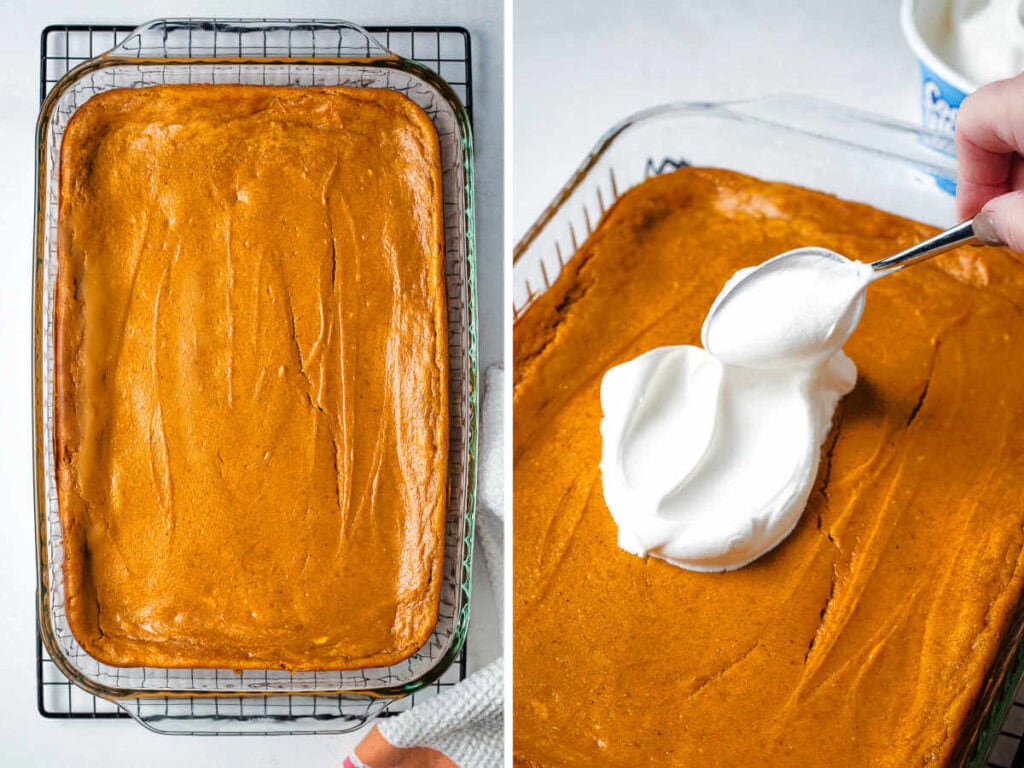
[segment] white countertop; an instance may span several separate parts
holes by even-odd
[[[32,476],[31,403],[31,298],[34,148],[34,126],[38,111],[39,46],[42,27],[57,23],[135,23],[162,16],[339,17],[363,24],[450,24],[466,26],[472,34],[474,118],[476,154],[481,367],[501,359],[501,231],[502,61],[500,0],[395,0],[297,1],[289,2],[190,0],[170,3],[148,0],[91,2],[0,0],[0,89],[7,105],[0,115],[0,260],[3,266],[0,294],[0,504],[6,531],[0,561],[0,584],[4,597],[0,622],[0,762],[5,766],[190,766],[336,766],[361,736],[207,738],[158,736],[131,721],[46,721],[36,711],[34,606],[35,582]],[[477,669],[500,652],[486,573],[475,570],[469,665]]]
[[[809,95],[918,123],[918,77],[915,59],[903,40],[898,23],[898,1],[848,2],[833,0],[719,0],[715,2],[679,2],[675,0],[651,0],[641,3],[533,0],[516,0],[513,38],[514,180],[512,235],[517,241],[552,199],[600,137],[614,123],[640,109],[673,101],[723,101],[777,94]]]

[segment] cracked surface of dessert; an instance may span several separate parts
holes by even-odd
[[[1010,251],[964,248],[872,285],[860,327],[844,347],[860,371],[856,386],[839,406],[809,503],[793,534],[767,555],[732,573],[696,573],[622,551],[602,492],[599,388],[605,371],[656,346],[699,343],[700,325],[716,293],[735,271],[796,247],[818,245],[865,262],[895,252],[933,233],[932,228],[822,193],[720,170],[693,168],[650,179],[620,197],[553,283],[517,321],[514,333],[514,759],[517,766],[709,765],[950,765],[965,749],[966,727],[993,667],[1010,652],[1024,588],[1024,383],[1024,265]]]
[[[59,506],[64,535],[67,615],[76,639],[93,657],[116,666],[336,669],[389,665],[411,655],[429,636],[437,620],[447,488],[448,367],[440,149],[430,118],[406,96],[390,90],[201,85],[112,90],[92,98],[73,115],[62,144],[56,313],[55,443]]]

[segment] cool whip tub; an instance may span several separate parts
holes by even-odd
[[[918,60],[921,79],[921,113],[924,127],[947,138],[931,144],[934,148],[951,156],[955,154],[952,138],[958,109],[964,98],[982,84],[1016,75],[1024,68],[1024,26],[1021,0],[901,0],[901,23],[904,34]],[[939,182],[946,191],[954,192],[953,184]]]
[[[901,0],[901,24],[905,37],[918,60],[921,79],[921,107],[922,123],[926,129],[952,137],[957,113],[962,100],[978,86],[947,63],[940,54],[948,51],[955,24],[954,7],[960,4],[955,0]],[[948,147],[935,147],[952,155],[953,148],[951,142]]]

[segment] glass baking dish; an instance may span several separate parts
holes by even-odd
[[[57,84],[43,104],[37,128],[37,178],[33,328],[35,480],[39,616],[42,641],[60,671],[88,693],[110,699],[152,729],[171,732],[329,732],[355,729],[397,699],[418,691],[440,677],[461,651],[468,626],[474,515],[477,424],[477,354],[473,163],[469,116],[448,84],[421,64],[393,55],[359,26],[339,21],[168,19],[144,23],[115,48],[73,69]],[[71,634],[64,612],[63,545],[57,506],[53,449],[53,321],[61,138],[71,116],[92,96],[105,90],[177,83],[235,83],[302,87],[338,85],[398,90],[424,108],[438,131],[442,159],[449,358],[449,486],[439,620],[430,638],[412,657],[389,667],[302,673],[271,670],[120,668],[106,665],[86,653]],[[204,697],[209,698],[209,718],[198,722],[193,714]],[[179,696],[192,699],[178,716]],[[330,707],[316,705],[330,695]]]
[[[605,133],[565,186],[514,248],[513,281],[513,313],[518,318],[538,295],[547,290],[614,201],[632,187],[650,177],[688,165],[726,168],[769,180],[786,182],[830,193],[937,226],[949,226],[956,222],[953,198],[947,192],[956,182],[956,160],[932,148],[948,146],[948,139],[905,124],[809,98],[783,96],[729,103],[686,103],[658,106],[628,117]],[[1024,669],[1024,604],[1019,604],[998,656],[957,744],[953,765],[983,766],[1010,705]]]

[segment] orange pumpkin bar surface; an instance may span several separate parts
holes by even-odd
[[[522,314],[514,328],[514,758],[517,766],[904,766],[953,763],[964,754],[989,681],[1014,647],[1024,576],[1024,264],[1006,249],[964,248],[872,284],[860,326],[844,347],[860,371],[856,387],[839,405],[810,500],[794,532],[769,554],[731,573],[697,573],[622,551],[602,490],[599,388],[605,371],[658,346],[700,343],[700,327],[715,296],[733,272],[794,248],[815,244],[867,263],[918,242],[935,230],[878,210],[817,192],[720,170],[692,168],[649,179],[620,198],[554,281]]]
[[[55,448],[59,510],[64,536],[67,619],[80,646],[99,660],[116,666],[335,669],[388,665],[412,655],[437,623],[447,485],[447,354],[440,149],[430,118],[405,95],[376,89],[179,85],[104,92],[76,111],[62,140],[55,332]]]

